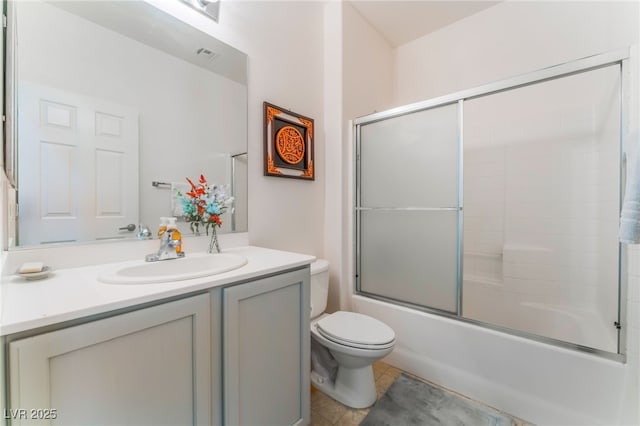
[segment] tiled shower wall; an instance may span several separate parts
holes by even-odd
[[[620,194],[620,77],[619,65],[542,83],[465,102],[464,121],[464,316],[508,327],[612,352],[617,352],[617,334],[613,323],[617,320],[618,280],[618,244],[617,240]]]

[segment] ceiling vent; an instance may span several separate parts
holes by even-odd
[[[218,54],[206,48],[199,48],[197,51],[197,55],[200,57],[205,58],[210,61],[214,60],[218,55]]]

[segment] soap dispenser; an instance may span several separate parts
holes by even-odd
[[[166,231],[167,230],[168,218],[166,217],[160,217],[160,223],[158,231],[158,238],[162,238],[162,236]]]
[[[174,217],[170,217],[164,219],[167,219],[166,231],[172,230],[172,239],[179,241],[176,246],[176,253],[182,253],[182,239],[180,231],[177,229],[176,220],[178,220]]]

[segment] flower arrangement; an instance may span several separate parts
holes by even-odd
[[[184,194],[178,192],[185,221],[190,223],[190,228],[196,235],[200,233],[200,227],[204,228],[207,235],[209,235],[209,230],[212,229],[212,238],[209,247],[209,251],[211,254],[214,244],[218,253],[220,251],[217,240],[216,227],[220,227],[222,224],[220,217],[229,207],[233,201],[233,197],[229,196],[223,186],[217,185],[210,185],[207,181],[204,175],[200,174],[198,186],[193,181],[187,177],[186,179],[192,189]]]

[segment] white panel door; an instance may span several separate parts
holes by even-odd
[[[128,232],[118,229],[138,220],[138,113],[135,109],[110,102],[57,89],[24,82],[19,85],[18,132],[20,147],[18,166],[19,240],[21,245],[124,237]]]
[[[207,293],[136,311],[11,342],[9,346],[10,392],[9,416],[12,425],[171,425],[211,425],[210,347],[210,298]]]

